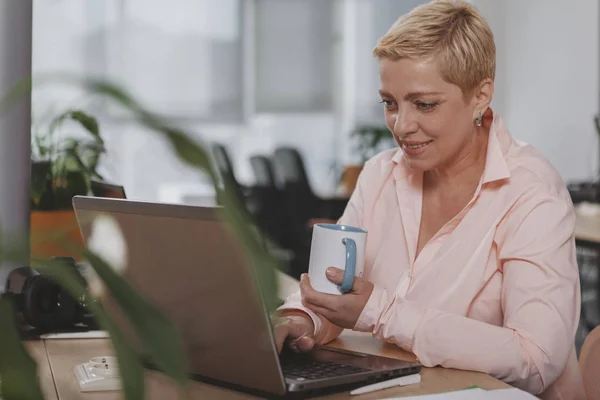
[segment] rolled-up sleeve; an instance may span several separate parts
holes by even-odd
[[[338,337],[343,329],[333,324],[323,317],[307,308],[302,304],[300,291],[297,291],[288,297],[283,305],[278,310],[283,311],[288,310],[303,311],[309,315],[313,322],[315,329],[314,333],[315,341],[319,344],[324,344]]]
[[[502,277],[501,305],[504,317],[503,326],[496,326],[463,316],[434,309],[427,309],[380,288],[374,290],[354,329],[373,332],[374,336],[413,352],[425,367],[439,366],[483,372],[535,394],[539,394],[558,379],[564,369],[573,346],[575,333],[579,321],[580,291],[574,239],[575,216],[571,202],[566,197],[550,193],[547,189],[533,186],[521,196],[498,225],[495,238]]]

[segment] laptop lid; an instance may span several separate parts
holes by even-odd
[[[260,296],[254,271],[247,264],[243,248],[225,222],[220,219],[217,208],[152,203],[118,199],[77,196],[72,201],[84,241],[88,247],[104,256],[108,261],[122,269],[123,276],[147,299],[170,319],[178,331],[183,343],[190,373],[260,391],[283,395],[286,391],[268,315]],[[110,297],[106,294],[101,300],[107,311],[127,333],[127,323],[120,315]]]

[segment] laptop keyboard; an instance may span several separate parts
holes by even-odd
[[[307,379],[311,380],[327,378],[363,372],[367,372],[368,370],[353,365],[343,364],[326,361],[317,360],[298,357],[290,357],[292,358],[282,360],[282,368],[284,375]]]

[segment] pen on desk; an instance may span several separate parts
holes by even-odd
[[[392,379],[358,388],[350,392],[350,395],[356,395],[368,393],[389,388],[396,386],[403,386],[420,383],[421,379],[420,374],[414,374]]]

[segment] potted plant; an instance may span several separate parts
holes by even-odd
[[[358,155],[359,159],[359,164],[349,165],[344,168],[341,178],[341,183],[345,192],[349,195],[354,189],[365,162],[382,150],[393,147],[395,143],[389,130],[386,126],[370,125],[365,125],[359,127],[351,133],[351,138],[356,139],[355,151]]]
[[[65,237],[77,243],[81,241],[75,216],[71,206],[72,197],[76,195],[87,195],[90,191],[90,179],[103,179],[96,171],[100,157],[105,151],[104,142],[100,135],[98,123],[95,118],[80,110],[67,110],[56,117],[50,122],[47,134],[34,134],[32,138],[31,179],[31,257],[74,256],[57,240],[53,240],[59,236]],[[78,131],[68,135],[67,129],[76,127]]]

